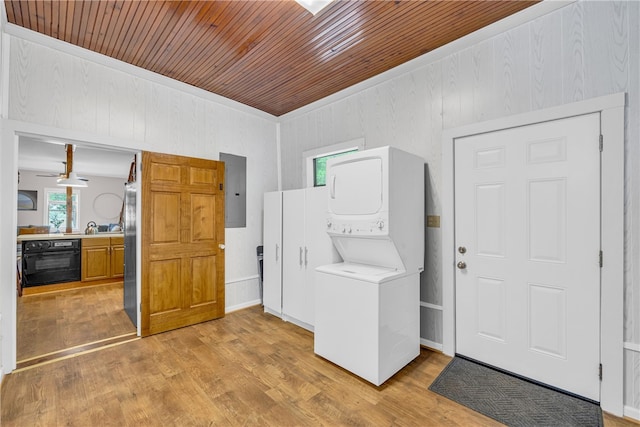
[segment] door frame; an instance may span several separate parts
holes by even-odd
[[[2,356],[0,377],[16,369],[17,335],[16,248],[17,211],[15,207],[17,202],[17,182],[19,139],[20,135],[29,135],[44,139],[49,138],[88,147],[100,147],[110,149],[128,151],[141,157],[141,152],[134,141],[129,141],[82,131],[70,130],[44,125],[8,119],[0,119],[0,162],[2,166],[0,174],[0,183],[5,183],[4,187],[9,194],[0,206],[0,277],[0,313],[2,313],[2,329],[0,333],[2,341]],[[141,233],[139,228],[136,239],[137,281],[137,297],[140,302],[141,270]],[[136,221],[140,225],[141,217],[141,199],[137,199]],[[137,161],[138,186],[141,186],[140,161]],[[138,307],[138,322],[137,335],[140,336],[140,311]]]
[[[623,416],[624,332],[623,315],[624,299],[624,123],[626,100],[625,92],[609,95],[550,108],[506,117],[443,131],[442,148],[442,272],[443,312],[443,352],[452,357],[455,353],[455,220],[454,143],[457,138],[597,112],[601,114],[601,133],[604,139],[604,149],[601,155],[601,244],[604,260],[600,278],[601,288],[601,319],[600,357],[604,373],[600,388],[600,404],[602,409],[617,416]]]

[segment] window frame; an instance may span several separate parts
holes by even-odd
[[[43,221],[43,224],[49,225],[50,229],[54,226],[49,222],[49,200],[50,194],[66,194],[66,187],[57,187],[55,188],[45,188],[44,191]],[[76,221],[75,227],[72,228],[72,231],[80,231],[80,192],[76,188],[72,189],[72,193],[75,197],[75,213]],[[65,204],[66,207],[66,201]]]
[[[311,188],[315,187],[315,159],[332,155],[343,153],[349,151],[355,150],[360,151],[365,149],[365,138],[359,138],[352,140],[303,152],[303,177],[304,187]]]

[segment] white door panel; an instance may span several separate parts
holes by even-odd
[[[455,207],[456,261],[465,263],[456,272],[456,345],[458,353],[594,400],[599,401],[599,305],[600,273],[598,259],[600,244],[600,192],[599,113],[456,139],[455,144]]]
[[[305,239],[304,235],[305,223],[305,190],[283,191],[283,273],[282,310],[283,314],[303,321],[306,312],[305,307],[306,292],[305,285],[305,277],[306,271],[304,263],[304,257]]]
[[[264,194],[264,228],[263,265],[263,305],[274,313],[281,314],[282,308],[282,213],[282,192],[272,192]]]

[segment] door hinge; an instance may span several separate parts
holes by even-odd
[[[599,151],[602,152],[603,150],[603,136],[601,133],[599,136]]]
[[[599,380],[602,381],[603,377],[603,368],[602,364],[599,364]]]
[[[603,250],[599,251],[599,267],[602,268],[603,266],[603,251],[601,251]]]
[[[219,185],[219,190],[222,191],[223,189],[223,185],[221,182]]]

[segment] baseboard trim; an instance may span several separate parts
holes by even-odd
[[[100,286],[115,284],[123,284],[123,278],[110,278],[108,279],[104,279],[93,281],[80,281],[68,282],[56,284],[27,287],[22,287],[22,296],[40,295],[48,293],[90,288]]]
[[[623,346],[624,349],[640,353],[640,344],[629,342],[625,342],[624,341]]]
[[[251,307],[256,306],[261,304],[261,300],[260,299],[256,299],[256,300],[249,301],[239,304],[232,306],[226,307],[225,310],[225,314]]]
[[[299,320],[297,319],[283,314],[282,319],[283,320],[287,322],[292,323],[308,331],[313,333],[314,331],[314,326],[307,323]]]
[[[420,344],[425,347],[442,352],[443,348],[443,346],[441,343],[437,343],[430,340],[428,340],[424,338],[420,338]]]
[[[625,417],[638,421],[640,421],[640,408],[636,408],[629,406],[625,405],[623,411],[624,417]]]

